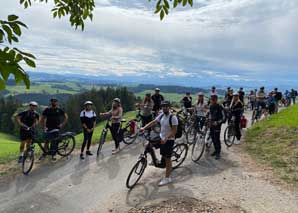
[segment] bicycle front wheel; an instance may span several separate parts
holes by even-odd
[[[32,170],[34,162],[34,151],[32,150],[27,150],[24,154],[23,158],[22,167],[22,171],[24,175],[30,174],[28,173]]]
[[[105,141],[106,135],[107,133],[104,131],[103,131],[100,137],[99,143],[98,144],[97,155],[98,157],[102,149],[102,147]]]
[[[130,172],[126,182],[126,187],[130,189],[132,189],[138,182],[142,176],[144,172],[146,167],[147,167],[147,160],[146,158],[143,158],[139,159]]]
[[[171,160],[172,162],[172,168],[175,169],[177,168],[183,163],[187,156],[188,150],[188,145],[184,144],[178,144],[174,146],[173,149]]]
[[[235,136],[236,137],[234,133],[233,125],[228,125],[225,130],[224,135],[224,141],[227,147],[231,147],[233,144],[235,140]]]
[[[59,141],[58,146],[57,152],[59,156],[66,157],[72,153],[75,147],[75,140],[74,136],[70,135],[68,136],[61,139],[63,140]]]
[[[194,143],[192,149],[192,155],[191,157],[193,162],[196,162],[200,160],[204,152],[205,148],[205,137],[203,135],[199,135]]]

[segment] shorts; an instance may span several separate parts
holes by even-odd
[[[20,140],[22,141],[29,140],[33,139],[33,135],[34,136],[32,132],[33,131],[29,131],[22,129],[20,131]]]
[[[59,132],[55,132],[51,133],[46,132],[45,135],[45,140],[47,141],[51,141],[58,138],[59,136]]]
[[[173,149],[175,141],[173,140],[169,140],[164,144],[157,144],[153,146],[156,148],[160,148],[160,155],[165,158],[171,158],[172,156]]]
[[[261,107],[261,109],[266,109],[266,103],[262,101],[260,101],[256,103],[256,108],[259,109],[257,108]]]

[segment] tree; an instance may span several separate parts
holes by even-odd
[[[0,91],[5,89],[6,82],[11,74],[14,75],[15,81],[17,83],[24,82],[27,88],[31,87],[29,77],[22,66],[22,61],[30,67],[35,68],[36,66],[34,59],[36,59],[34,55],[20,50],[14,47],[10,47],[15,43],[18,43],[22,32],[21,28],[28,28],[25,24],[18,19],[18,16],[14,15],[9,15],[7,20],[0,20]],[[69,16],[69,22],[75,29],[80,28],[84,31],[85,21],[89,18],[92,22],[95,5],[94,0],[53,0],[54,6],[52,12],[54,18],[60,18],[65,16]],[[193,0],[155,0],[156,4],[155,14],[159,14],[160,20],[164,19],[165,15],[168,15],[171,8],[175,8],[180,5],[184,7],[188,5],[193,6]],[[49,0],[20,0],[20,4],[24,6],[25,9],[31,6],[33,2],[37,1],[47,3]],[[150,2],[154,0],[147,0]]]

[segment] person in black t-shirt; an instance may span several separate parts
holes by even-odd
[[[36,125],[38,124],[39,120],[39,114],[35,111],[38,105],[36,102],[30,102],[29,105],[29,109],[25,111],[19,113],[16,117],[16,119],[17,121],[20,126],[20,138],[21,142],[20,147],[20,154],[18,162],[21,163],[23,158],[25,145],[27,146],[27,147],[31,145],[34,135],[34,131],[33,131]]]
[[[222,123],[223,123],[225,119],[225,115],[223,106],[219,104],[218,105],[217,99],[218,101],[218,97],[215,93],[211,96],[209,113],[208,117],[210,122],[210,132],[213,143],[215,150],[215,152],[211,155],[216,157],[214,158],[217,160],[221,159],[220,158],[221,150],[221,146],[220,135]]]
[[[42,114],[41,120],[41,124],[45,132],[46,133],[52,130],[57,129],[61,129],[66,125],[68,118],[67,114],[62,109],[58,107],[58,101],[55,97],[50,100],[50,106],[45,109]],[[47,138],[47,140],[45,143],[45,150],[47,153],[49,149],[48,145],[50,140],[57,137],[59,133],[57,132],[50,134],[46,134]],[[55,160],[55,152],[51,152],[53,160]],[[45,152],[41,157],[40,159],[41,159],[46,156]],[[52,146],[54,146],[52,150],[51,151],[55,150],[55,145]]]
[[[188,91],[181,101],[183,104],[184,108],[188,109],[192,108],[192,97],[191,97],[189,92]]]
[[[161,107],[161,102],[164,101],[164,97],[160,94],[160,89],[158,88],[155,89],[155,93],[156,94],[152,95],[151,99],[152,99],[154,104],[153,109],[154,113],[155,111],[155,116],[157,116],[159,111],[160,111]]]
[[[81,149],[80,159],[84,160],[84,156],[83,153],[86,145],[87,143],[87,148],[86,155],[90,155],[88,156],[94,155],[90,152],[89,148],[90,149],[92,138],[93,132],[96,125],[96,114],[92,109],[92,105],[94,104],[90,101],[86,101],[84,104],[85,109],[80,113],[80,117],[83,129],[84,139]]]
[[[234,116],[235,128],[235,134],[238,141],[240,141],[241,137],[241,131],[240,127],[241,117],[243,113],[243,103],[240,99],[239,97],[239,93],[234,93],[233,102],[232,100],[231,109],[232,116]]]

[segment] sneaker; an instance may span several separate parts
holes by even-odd
[[[220,160],[221,158],[220,154],[217,154],[215,158],[215,160]]]
[[[23,156],[19,156],[18,163],[22,163],[23,159]]]
[[[46,156],[46,154],[44,153],[39,157],[39,161],[43,160]]]
[[[81,158],[79,159],[84,160],[84,156],[81,152],[80,157]]]
[[[162,186],[172,183],[172,179],[170,177],[168,178],[164,178],[159,182],[158,186]]]
[[[52,157],[52,161],[54,162],[58,159],[55,158],[57,157],[53,155]]]
[[[120,153],[120,148],[116,148],[118,149],[112,150],[112,153],[113,155],[118,153],[119,151]]]
[[[86,150],[86,155],[92,156],[93,154],[88,150],[87,152]]]

